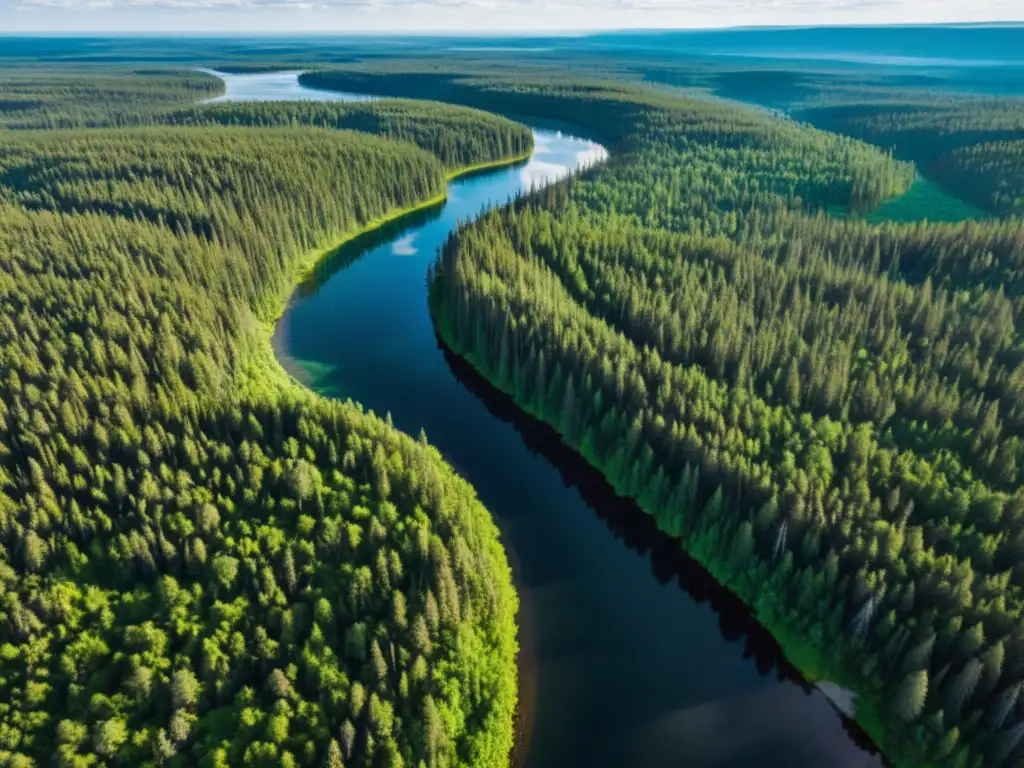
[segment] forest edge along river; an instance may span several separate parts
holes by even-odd
[[[274,353],[292,375],[321,394],[355,401],[380,414],[389,413],[397,428],[414,435],[424,428],[429,440],[474,487],[499,524],[520,593],[521,697],[515,761],[531,768],[575,766],[701,767],[782,766],[871,766],[883,763],[856,726],[842,716],[838,708],[853,706],[837,687],[811,685],[785,660],[773,638],[735,597],[716,582],[630,502],[617,497],[600,475],[565,446],[551,429],[527,416],[439,343],[427,307],[426,272],[438,248],[460,221],[606,155],[598,144],[553,130],[534,129],[536,149],[528,160],[452,179],[444,202],[407,214],[350,240],[330,254],[295,291],[274,332]],[[298,83],[296,72],[250,75],[216,74],[226,81],[225,100],[354,100],[367,96],[308,89]]]

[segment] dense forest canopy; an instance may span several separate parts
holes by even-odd
[[[731,107],[579,82],[396,74],[316,73],[306,80],[398,95],[409,90],[515,114],[550,114],[553,102],[592,131],[617,126],[611,163],[467,224],[446,246],[435,271],[432,304],[444,340],[527,410],[555,426],[564,438],[750,604],[806,672],[846,684],[860,695],[859,717],[898,765],[1007,765],[1021,756],[1022,625],[1024,498],[1021,483],[1021,304],[1024,230],[1018,220],[941,225],[891,223],[874,226],[825,214],[836,209],[863,210],[905,188],[904,165],[855,143]]]
[[[21,68],[0,76],[0,128],[18,130],[155,125],[220,125],[260,127],[312,127],[357,131],[413,143],[435,155],[450,171],[497,158],[520,157],[532,148],[532,134],[526,127],[481,111],[410,100],[353,103],[291,102],[226,102],[195,105],[199,101],[223,93],[223,81],[199,71],[111,69],[72,75],[66,72]]]
[[[468,54],[406,40],[406,54],[384,57],[363,41],[343,55],[317,44],[263,43],[249,56],[226,43],[201,56],[193,43],[158,45],[166,59],[255,71],[308,62],[330,67],[301,75],[306,86],[453,102],[496,113],[562,120],[610,144],[610,162],[465,225],[443,250],[431,277],[431,308],[444,342],[545,422],[751,606],[806,674],[842,683],[858,694],[858,718],[897,765],[1008,766],[1024,760],[1024,349],[1020,332],[1024,307],[1022,101],[966,94],[940,75],[874,76],[682,60],[677,54],[598,50]],[[532,146],[528,129],[477,110],[400,100],[357,104],[195,104],[223,87],[200,72],[120,65],[115,69],[10,69],[0,79],[0,475],[0,762],[175,764],[505,765],[511,740],[515,597],[493,524],[470,490],[425,442],[400,435],[386,421],[299,390],[273,366],[265,330],[310,254],[364,223],[442,193],[445,177],[459,168],[523,155]],[[993,215],[978,223],[868,223],[865,216],[908,192],[920,172]],[[129,41],[47,50],[52,59],[144,61],[145,44]],[[693,88],[757,102],[786,117],[713,99]]]
[[[981,205],[999,214],[1024,217],[1024,138],[1016,140],[975,144],[954,150],[940,157],[932,167],[933,175],[948,187],[959,189],[964,196],[977,201]],[[1024,136],[1024,125],[1019,135]]]
[[[35,128],[66,128],[116,124],[121,121],[138,120],[141,116],[215,96],[223,92],[223,82],[215,77],[195,71],[169,70],[135,70],[128,68],[105,69],[87,68],[82,71],[70,71],[64,68],[11,67],[0,72],[0,128],[18,129]]]
[[[912,71],[892,66],[842,67],[833,62],[781,61],[768,58],[740,64],[646,46],[634,39],[632,48],[601,51],[595,47],[571,55],[557,47],[524,61],[481,47],[474,53],[452,54],[443,59],[410,52],[407,59],[375,61],[366,57],[328,75],[337,81],[398,97],[412,92],[410,75],[416,77],[416,91],[441,100],[454,100],[502,109],[496,91],[529,83],[544,83],[548,93],[565,90],[568,82],[592,88],[637,91],[637,84],[684,99],[708,101],[709,94],[759,105],[798,121],[868,142],[904,161],[916,163],[919,172],[938,183],[948,192],[999,216],[1018,213],[1013,190],[1021,183],[1012,143],[1024,139],[1024,69],[1018,66],[953,68],[916,66]],[[985,151],[984,172],[975,173],[975,163],[964,169],[964,151]],[[318,73],[305,74],[304,81],[315,86]],[[464,91],[468,85],[478,86],[475,95]],[[550,103],[535,114],[548,115]],[[927,218],[926,207],[918,215]]]
[[[979,67],[902,70],[873,68],[813,70],[788,64],[770,63],[751,68],[685,64],[662,62],[636,62],[635,68],[645,81],[687,89],[706,89],[725,97],[762,105],[818,127],[870,142],[902,159],[916,163],[920,171],[941,184],[950,193],[963,197],[997,215],[1020,214],[1016,198],[1022,177],[1015,144],[1024,139],[1024,75],[1018,67]]]
[[[479,110],[441,106],[435,103],[401,99],[343,104],[316,102],[283,102],[223,103],[160,114],[153,119],[161,123],[195,125],[223,124],[235,126],[284,127],[296,125],[365,132],[386,138],[410,142],[435,155],[448,169],[453,170],[499,158],[521,157],[532,149],[532,132],[524,126]]]
[[[579,81],[552,76],[539,80],[441,75],[419,72],[404,74],[318,71],[302,74],[299,81],[311,87],[346,89],[395,96],[417,93],[426,98],[463,102],[498,113],[515,114],[528,113],[581,125],[614,144],[632,161],[616,164],[621,173],[631,168],[635,178],[616,203],[616,210],[642,216],[687,216],[689,206],[701,206],[700,197],[708,200],[700,222],[738,209],[746,199],[760,200],[767,209],[782,204],[811,211],[834,205],[853,211],[869,210],[882,201],[905,190],[914,178],[913,169],[858,141],[773,120],[768,117],[715,102],[653,94],[630,84],[605,81]],[[681,196],[680,205],[653,204],[651,196]],[[722,195],[703,195],[700,186],[722,188]],[[714,164],[714,176],[706,175]]]
[[[292,383],[272,361],[267,330],[308,256],[369,221],[442,194],[450,170],[522,154],[530,145],[529,130],[471,110],[443,107],[325,105],[303,110],[281,105],[180,110],[187,93],[159,79],[114,78],[125,99],[110,101],[111,83],[52,82],[53,99],[41,109],[0,111],[7,125],[63,125],[61,98],[80,102],[74,125],[164,121],[178,125],[38,131],[0,131],[0,715],[0,762],[10,765],[432,765],[499,766],[508,763],[515,700],[515,594],[496,528],[470,488],[422,438],[413,440],[357,406],[323,400]]]
[[[1018,215],[1024,212],[1020,199],[1024,173],[1020,158],[1021,144],[1024,140],[1024,98],[985,99],[969,96],[935,96],[926,100],[857,103],[808,108],[796,114],[828,130],[838,131],[890,149],[899,157],[911,160],[946,188],[998,215]]]

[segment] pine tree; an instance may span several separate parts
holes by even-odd
[[[801,385],[797,362],[795,358],[790,360],[785,381],[785,396],[787,404],[794,408],[799,408],[801,400]]]
[[[324,768],[344,768],[344,765],[340,747],[337,741],[333,739],[329,743],[323,762]]]
[[[927,671],[923,670],[917,670],[906,675],[900,683],[894,694],[892,702],[892,711],[902,722],[909,723],[915,721],[923,712],[929,688]]]

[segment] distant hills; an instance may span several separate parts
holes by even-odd
[[[1024,21],[982,24],[824,27],[770,27],[686,30],[642,30],[525,34],[353,35],[151,35],[0,35],[0,60],[119,62],[139,61],[174,63],[195,61],[200,54],[232,58],[244,50],[247,59],[258,55],[269,61],[332,64],[381,56],[383,47],[391,53],[413,56],[443,52],[479,53],[515,51],[554,54],[588,53],[621,57],[655,55],[660,59],[700,59],[723,62],[732,59],[799,62],[817,64],[943,67],[996,66],[1024,69]],[[338,55],[338,45],[345,45],[345,55]]]
[[[1024,64],[1024,24],[1015,22],[978,25],[950,25],[766,28],[739,28],[712,30],[662,30],[610,32],[593,35],[584,39],[591,45],[656,49],[661,53],[671,50],[683,55],[703,54],[776,58],[851,61],[858,63],[938,64],[951,63],[962,65]]]

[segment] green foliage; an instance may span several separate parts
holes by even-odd
[[[907,674],[900,684],[894,697],[892,705],[893,713],[904,722],[909,723],[918,718],[924,710],[928,689],[928,676],[926,670],[919,670]]]
[[[962,190],[963,194],[988,209],[1003,215],[1024,216],[1024,140],[979,144],[956,150],[943,156],[933,168],[933,172],[946,186]],[[1024,135],[1024,124],[1020,132]]]
[[[946,188],[922,176],[903,194],[884,203],[864,217],[870,223],[927,221],[956,223],[968,220],[981,220],[991,216],[988,212],[945,190],[956,189],[965,194],[966,190],[961,186],[950,183],[945,184]],[[937,170],[933,168],[932,174],[933,178],[938,176]]]
[[[906,98],[831,105],[800,111],[801,116],[822,127],[866,140],[881,146],[892,147],[899,156],[911,159],[927,169],[948,152],[983,143],[1024,138],[1024,100],[1009,98],[994,99],[941,94],[930,94],[910,100]]]
[[[762,161],[754,148],[732,155],[728,146],[759,141],[740,130],[746,120],[719,107],[720,132],[692,130],[693,115],[659,103],[632,114],[628,96],[619,111],[625,114],[618,159],[573,180],[539,191],[462,228],[441,252],[432,283],[431,306],[445,341],[527,410],[551,424],[590,461],[747,602],[812,674],[828,676],[854,689],[876,711],[893,712],[874,735],[901,765],[954,759],[994,765],[1014,754],[1005,702],[1021,681],[1024,511],[1020,332],[1024,283],[1021,223],[996,220],[958,225],[870,224],[816,213],[836,201],[832,170],[818,178],[814,165],[794,166],[789,194],[770,184],[744,187],[821,139],[794,126],[775,133]],[[694,143],[689,157],[705,158],[696,179],[675,168],[678,144],[663,140],[676,132]],[[597,129],[607,95],[600,93],[591,111],[576,110]],[[915,725],[941,711],[941,729]]]
[[[710,101],[665,97],[630,85],[607,82],[583,82],[555,78],[543,80],[490,77],[472,78],[415,73],[397,75],[322,71],[302,74],[299,81],[308,86],[462,102],[498,113],[532,114],[580,125],[628,150],[631,162],[617,167],[619,182],[613,210],[662,226],[678,227],[688,220],[692,226],[715,227],[721,217],[734,222],[737,212],[752,199],[774,209],[783,204],[815,210],[836,205],[863,212],[909,187],[914,175],[912,167],[898,163],[858,141],[773,120],[767,116]]]
[[[479,113],[436,106],[406,114],[394,105],[388,117],[408,137],[439,137],[462,122],[473,141],[447,149],[425,138],[434,155],[408,142],[315,127],[164,126],[0,134],[0,625],[0,763],[166,765],[504,765],[512,743],[516,599],[495,526],[471,490],[425,442],[415,442],[357,406],[324,400],[290,382],[271,360],[266,330],[309,254],[365,223],[443,192],[447,163],[497,161],[523,131]]]
[[[136,71],[126,68],[88,68],[75,72],[63,68],[51,70],[30,66],[5,68],[0,75],[0,129],[61,129],[108,125],[119,125],[150,119],[151,115],[223,93],[223,82],[216,77],[189,70],[154,70]]]
[[[748,101],[815,126],[870,142],[904,160],[915,162],[927,179],[940,183],[942,191],[922,181],[908,198],[877,213],[898,220],[956,221],[993,215],[1020,215],[1024,176],[1018,143],[1024,139],[1024,99],[1020,99],[1019,74],[1012,68],[988,67],[914,67],[914,74],[899,67],[852,67],[842,69],[806,61],[762,62],[755,68],[737,67],[724,62],[670,60],[636,62],[636,68],[647,81],[675,86],[707,88],[722,96]],[[988,94],[999,93],[1014,94],[996,98]]]
[[[236,126],[285,127],[297,125],[359,131],[415,144],[438,157],[446,168],[454,169],[503,158],[520,157],[532,149],[532,133],[527,127],[480,111],[409,100],[389,100],[340,104],[336,102],[285,102],[221,103],[158,115],[153,119],[163,123],[198,125],[218,124]]]
[[[1024,98],[993,99],[951,94],[904,95],[900,98],[894,95],[875,101],[816,107],[800,111],[800,116],[823,128],[856,137],[893,151],[899,157],[914,161],[931,177],[948,189],[988,211],[1001,215],[1020,215],[1024,208]]]

